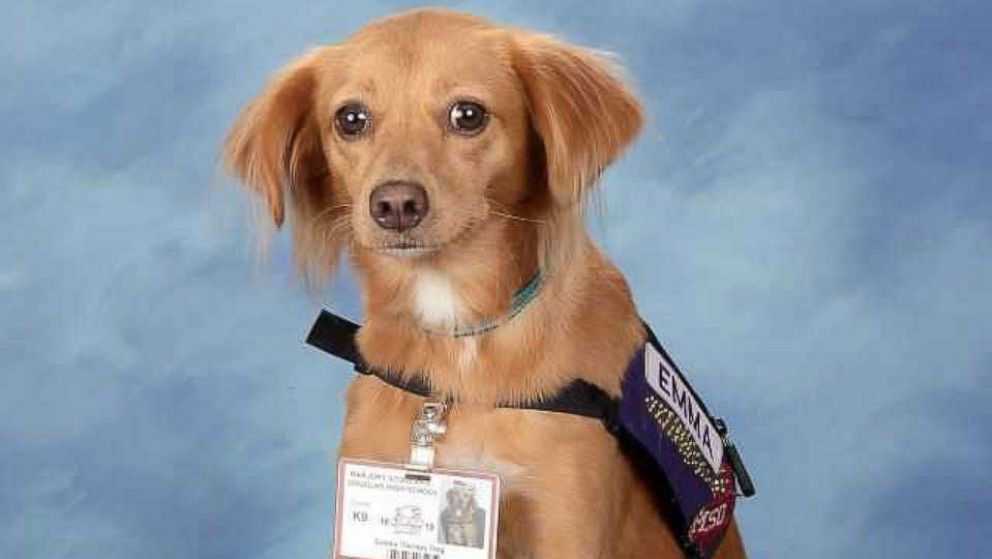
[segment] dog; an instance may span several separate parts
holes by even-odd
[[[423,374],[438,394],[456,401],[448,416],[448,433],[437,445],[437,466],[494,472],[503,480],[497,556],[508,558],[658,558],[683,556],[672,531],[642,478],[599,422],[574,415],[498,408],[497,402],[518,402],[550,395],[577,378],[617,396],[628,359],[644,342],[646,334],[623,276],[591,239],[584,222],[585,200],[602,172],[637,136],[644,120],[643,107],[607,57],[547,35],[498,25],[476,16],[424,8],[374,21],[340,43],[313,49],[280,71],[238,117],[226,140],[224,156],[228,169],[262,199],[274,225],[291,222],[295,257],[303,276],[317,282],[328,276],[346,253],[360,281],[366,320],[356,339],[363,356],[374,366],[404,375]],[[423,399],[366,375],[350,383],[340,453],[343,457],[404,463],[410,451],[410,425]],[[543,286],[532,302],[513,316],[514,293],[537,273],[544,274]],[[716,556],[722,558],[745,557],[739,532],[733,523]],[[450,335],[495,317],[509,317],[474,335]]]

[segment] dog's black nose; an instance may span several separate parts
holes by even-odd
[[[388,181],[376,187],[372,192],[370,198],[370,215],[380,227],[401,232],[417,226],[428,212],[429,204],[426,190],[419,183],[403,181]]]

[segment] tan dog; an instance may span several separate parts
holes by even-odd
[[[373,365],[405,373],[424,373],[440,395],[454,397],[447,436],[438,446],[438,465],[498,472],[504,483],[499,540],[499,557],[570,558],[657,558],[682,556],[671,532],[611,435],[597,421],[565,414],[494,408],[495,403],[551,394],[578,377],[617,395],[626,364],[645,336],[625,280],[588,237],[581,212],[586,191],[638,133],[643,118],[639,103],[602,57],[543,35],[497,26],[473,16],[425,9],[371,23],[343,43],[315,49],[280,72],[239,118],[225,144],[228,167],[266,200],[276,225],[290,215],[297,261],[308,278],[326,277],[345,248],[360,278],[366,316],[358,341],[363,354]],[[341,456],[403,463],[408,458],[410,427],[422,399],[364,375],[351,382]],[[516,317],[490,332],[461,339],[445,334],[453,329],[507,314],[513,293],[541,268],[548,278],[537,299]],[[744,557],[741,541],[733,525],[718,557]]]

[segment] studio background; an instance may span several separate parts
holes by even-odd
[[[855,1],[477,1],[446,4],[619,53],[652,121],[630,153],[605,175],[599,212],[590,218],[598,239],[631,282],[639,307],[712,407],[728,418],[759,489],[758,498],[740,502],[739,517],[752,558],[982,557],[992,522],[992,289],[992,193],[989,189],[992,100],[992,10],[986,2]],[[285,233],[275,237],[268,260],[258,263],[247,195],[217,173],[218,146],[238,111],[275,70],[310,46],[340,40],[369,19],[411,6],[405,2],[213,2],[4,2],[0,56],[0,453],[0,557],[14,559],[102,558],[326,558],[331,544],[334,458],[349,367],[300,343],[321,303],[358,319],[359,299],[348,270],[324,293],[309,297],[294,278]]]

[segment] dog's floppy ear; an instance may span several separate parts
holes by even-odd
[[[636,136],[643,122],[643,113],[639,102],[617,75],[617,69],[605,58],[589,50],[566,44],[550,36],[518,31],[510,34],[512,64],[522,84],[532,122],[543,144],[547,170],[547,183],[554,200],[560,205],[571,205],[581,201],[585,189],[596,181],[603,169],[618,156]]]
[[[285,214],[285,195],[308,195],[304,192],[320,185],[313,182],[323,180],[327,173],[326,164],[321,148],[319,130],[313,116],[314,105],[313,100],[317,85],[316,66],[322,54],[321,50],[314,50],[289,65],[274,76],[263,92],[244,109],[228,134],[224,148],[224,157],[226,168],[265,200],[275,226],[282,226]]]
[[[244,109],[229,133],[224,148],[224,158],[228,170],[260,195],[266,201],[273,223],[279,227],[287,214],[291,216],[296,264],[312,287],[317,287],[334,268],[348,239],[336,225],[347,215],[341,191],[332,188],[330,170],[322,146],[320,123],[316,114],[315,100],[322,85],[317,76],[335,72],[322,72],[335,64],[334,46],[315,49],[289,65],[273,78],[263,92]]]

